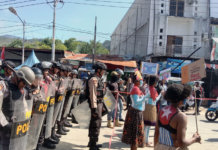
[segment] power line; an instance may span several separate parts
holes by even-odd
[[[13,1],[16,1],[14,0],[8,0],[10,1],[6,1],[0,2],[1,3],[5,3]]]
[[[26,5],[14,7],[15,8],[19,8],[31,6],[39,5],[44,4],[48,4],[45,2],[41,2],[43,3],[38,3],[34,4]],[[9,8],[3,8],[5,9],[0,9],[1,10],[5,10]]]
[[[10,5],[23,3],[35,1],[37,0],[27,0],[29,1],[24,1],[13,3],[6,4],[0,5],[1,6],[3,6]]]

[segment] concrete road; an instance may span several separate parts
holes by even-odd
[[[208,122],[205,117],[205,114],[206,108],[201,108],[201,114],[198,118],[199,133],[201,134],[202,138],[202,144],[195,144],[189,147],[189,149],[198,150],[217,150],[218,148],[218,120],[213,122]],[[57,146],[56,150],[88,150],[87,146],[88,140],[88,130],[86,129],[80,129],[78,125],[73,124],[73,128],[71,128],[69,133],[65,136],[62,137],[60,142]],[[108,150],[109,148],[109,141],[113,130],[106,127],[107,123],[107,118],[108,117],[104,116],[100,135],[99,139],[99,143],[103,144],[103,148],[100,149],[104,150]],[[116,137],[113,137],[112,142],[111,149],[128,150],[130,149],[129,146],[121,142],[123,127],[116,127],[115,130]],[[186,113],[188,117],[187,135],[187,139],[192,137],[192,135],[196,132],[195,115],[191,115],[195,112],[192,110],[190,110]],[[149,141],[153,142],[154,130],[154,128],[151,128],[150,137]],[[123,112],[123,116],[125,116],[126,112]],[[154,149],[152,148],[143,148],[146,149]],[[48,150],[45,148],[43,148],[43,150]]]

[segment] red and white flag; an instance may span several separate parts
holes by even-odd
[[[4,45],[2,51],[1,56],[1,60],[5,60],[5,47]]]
[[[211,56],[210,60],[213,61],[215,59],[215,55],[216,43],[215,43],[211,52]]]

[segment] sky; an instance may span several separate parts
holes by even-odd
[[[64,40],[71,38],[75,38],[78,40],[88,41],[94,37],[94,30],[95,16],[97,16],[97,32],[102,32],[97,37],[97,41],[111,40],[110,39],[111,34],[124,16],[131,4],[135,0],[62,0],[66,2],[63,7],[61,3],[58,3],[57,8],[63,8],[56,10],[56,38],[61,39],[64,43]],[[16,10],[21,19],[27,22],[25,39],[53,37],[52,36],[53,9],[47,4],[45,0],[0,0],[0,35],[12,35],[21,37],[23,36],[22,29],[22,25],[18,17],[11,13],[8,9],[8,7],[15,7]],[[211,16],[218,18],[218,0],[211,0]],[[89,5],[88,4],[117,6],[119,7],[97,6]],[[17,8],[16,7],[27,5],[34,5],[32,4],[40,4],[32,6],[28,6]],[[51,2],[52,0],[46,0]],[[72,3],[66,3],[68,2],[74,2]],[[83,3],[81,4],[75,4],[77,3]],[[120,7],[126,7],[124,8],[118,8]],[[45,3],[41,4],[38,3]]]
[[[97,37],[97,41],[105,42],[103,40],[110,40],[110,36],[111,34],[124,16],[131,4],[135,0],[63,0],[65,3],[62,8],[62,3],[58,3],[57,8],[61,8],[56,11],[56,38],[61,39],[64,43],[64,40],[71,38],[75,38],[78,40],[88,41],[94,38],[94,32],[95,16],[97,16],[97,32],[102,32]],[[7,8],[14,7],[21,19],[26,21],[27,24],[26,29],[26,33],[25,35],[26,39],[52,37],[53,10],[47,3],[46,5],[46,0],[0,0],[0,36],[5,35],[12,35],[20,37],[24,36],[23,35],[23,28],[21,22],[18,17],[10,12]],[[123,8],[99,6],[88,5],[86,4],[105,5],[118,6]],[[31,4],[40,4],[32,6],[28,6],[17,8],[16,7],[27,5],[33,5]],[[99,2],[101,1],[111,1],[109,2]],[[115,3],[118,1],[123,3]],[[74,4],[77,3],[84,3],[82,4]],[[48,0],[50,2],[54,0]],[[72,3],[66,3],[68,2],[74,2]],[[45,3],[41,4],[38,3]]]

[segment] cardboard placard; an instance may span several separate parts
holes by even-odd
[[[165,80],[170,77],[171,77],[171,68],[167,68],[169,69],[166,69],[162,71],[160,71],[160,80],[164,80],[163,79]]]
[[[190,64],[182,67],[182,71],[181,74],[182,78],[182,82],[183,84],[186,83],[199,80],[206,77],[205,62],[204,58],[201,59]]]
[[[157,75],[158,74],[159,64],[155,63],[152,63],[142,62],[141,67],[141,73],[144,74]]]

